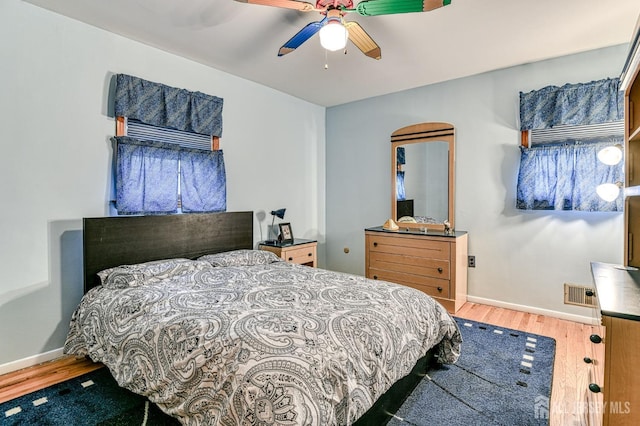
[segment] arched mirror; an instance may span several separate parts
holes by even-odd
[[[443,221],[448,220],[452,229],[454,228],[454,179],[455,137],[453,124],[435,122],[416,124],[399,129],[391,134],[392,153],[391,158],[392,170],[391,174],[392,184],[392,217],[401,228],[444,229]]]

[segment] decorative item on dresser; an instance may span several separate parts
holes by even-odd
[[[420,290],[433,297],[451,313],[455,313],[467,300],[467,270],[466,263],[468,242],[467,233],[463,231],[452,231],[448,233],[438,230],[421,231],[417,229],[402,228],[398,231],[388,231],[379,226],[365,229],[366,251],[365,257],[366,267],[366,277],[403,284]]]
[[[640,278],[639,268],[604,263],[592,262],[591,269],[596,288],[597,312],[603,326],[602,333],[591,335],[590,340],[599,358],[592,359],[590,354],[584,360],[589,366],[589,383],[585,389],[586,399],[584,407],[588,408],[586,424],[601,424],[614,426],[635,425],[640,424],[640,372],[636,367],[640,360]]]
[[[292,242],[268,241],[263,241],[259,243],[259,249],[272,252],[284,260],[290,262],[313,267],[317,267],[317,241],[315,240],[300,239],[296,238]]]

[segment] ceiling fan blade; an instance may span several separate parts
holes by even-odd
[[[381,59],[381,49],[369,35],[357,22],[349,21],[344,24],[348,31],[350,41],[357,47],[367,56],[377,60]]]
[[[308,24],[289,40],[279,49],[278,56],[282,56],[287,54],[293,51],[314,35],[323,27],[327,20],[326,16],[325,18],[317,22],[313,22]]]
[[[318,11],[313,4],[301,1],[295,0],[236,0],[236,1],[245,3],[254,4],[277,7],[283,8],[292,9],[305,12],[312,11]]]
[[[361,15],[366,16],[371,16],[403,13],[420,12],[424,12],[436,9],[450,4],[452,0],[364,0],[359,3],[355,9],[349,9],[344,11],[355,11]]]

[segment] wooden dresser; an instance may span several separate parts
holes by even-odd
[[[467,232],[457,231],[448,236],[443,231],[433,231],[423,232],[418,230],[400,231],[387,231],[380,227],[365,229],[365,241],[366,247],[365,260],[366,277],[393,282],[409,286],[421,290],[438,300],[449,312],[454,313],[467,301]]]
[[[591,335],[589,345],[589,353],[597,355],[590,363],[586,357],[590,379],[585,390],[586,424],[600,424],[600,420],[606,426],[640,425],[640,365],[640,270],[636,268],[604,263],[595,262],[590,265],[596,289],[596,299],[598,303],[597,313],[602,323],[602,333]]]

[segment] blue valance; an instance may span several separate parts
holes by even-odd
[[[199,92],[195,92],[171,87],[132,76],[123,74],[116,74],[115,103],[115,115],[136,119],[144,123],[160,127],[165,127],[188,132],[221,137],[222,133],[222,119],[223,99]]]
[[[561,87],[549,86],[538,90],[520,94],[520,130],[527,130],[549,128],[559,125],[581,125],[596,124],[624,120],[624,94],[619,89],[620,82],[616,77],[582,84],[566,84]]]

